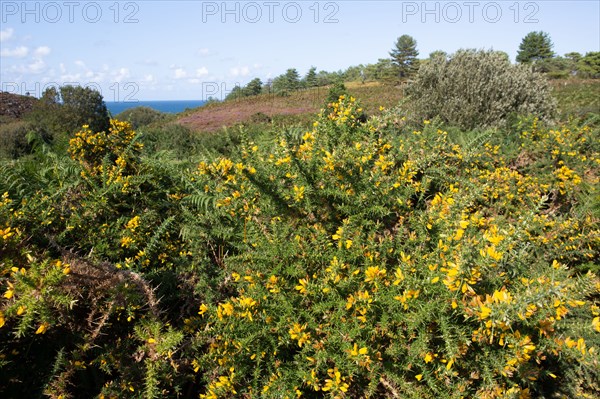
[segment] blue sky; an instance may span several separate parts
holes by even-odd
[[[430,52],[440,49],[450,53],[461,48],[480,48],[506,51],[514,61],[521,40],[529,31],[549,32],[556,53],[600,51],[600,0],[580,1],[318,1],[183,1],[142,0],[138,1],[14,1],[0,0],[0,90],[23,94],[29,92],[38,97],[46,86],[73,83],[98,88],[106,101],[157,100],[204,100],[210,95],[220,98],[228,93],[235,84],[243,85],[256,76],[265,81],[294,66],[303,76],[313,64],[319,70],[335,71],[354,65],[372,63],[387,56],[398,36],[408,34],[416,38],[421,58],[426,58]]]

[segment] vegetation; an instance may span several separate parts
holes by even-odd
[[[69,136],[86,124],[94,131],[108,131],[110,123],[107,109],[101,94],[97,91],[87,87],[66,85],[59,88],[51,87],[45,90],[40,100],[36,102],[32,111],[28,114],[27,119],[34,126],[37,133],[46,140],[55,140],[65,146]]]
[[[412,85],[408,88],[413,116],[416,120],[428,120],[438,116],[443,122],[465,129],[483,128],[505,124],[517,115],[536,114],[547,120],[553,117],[555,110],[555,104],[550,93],[550,86],[541,75],[534,73],[528,67],[520,65],[512,65],[504,53],[491,51],[460,50],[448,58],[440,57],[433,58],[419,69]]]
[[[129,122],[135,130],[136,129],[153,124],[159,122],[164,121],[168,119],[167,115],[151,108],[146,106],[138,106],[140,107],[129,108],[115,117],[120,120]]]
[[[399,79],[405,78],[413,74],[418,68],[418,61],[417,57],[419,53],[416,48],[417,44],[416,40],[412,37],[408,35],[402,35],[397,40],[394,47],[390,53],[393,64],[397,70]]]
[[[270,95],[256,78],[240,91],[260,93],[220,102],[171,118],[139,107],[98,128],[105,118],[96,93],[66,89],[83,98],[81,126],[70,132],[74,107],[49,92],[32,120],[9,120],[27,129],[25,151],[0,158],[0,396],[36,398],[393,398],[504,398],[599,397],[600,273],[600,113],[597,81],[547,81],[527,65],[512,65],[504,52],[463,50],[451,55],[438,53],[422,64],[404,99],[401,88],[368,81],[367,74],[394,71],[391,59],[329,75],[312,67],[303,79],[293,67],[280,80],[306,87],[330,78],[329,87],[288,91],[286,96]],[[65,137],[63,143],[49,142],[36,132],[41,126]],[[18,144],[25,132],[10,136],[1,125],[0,134]]]
[[[519,47],[519,50],[516,59],[517,62],[522,63],[528,63],[545,60],[554,57],[554,53],[552,50],[553,44],[548,34],[542,31],[536,32],[535,31],[527,34],[523,39]]]

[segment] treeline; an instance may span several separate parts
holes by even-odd
[[[318,72],[316,67],[312,66],[302,78],[297,68],[288,68],[285,73],[264,82],[259,78],[254,78],[246,86],[235,86],[225,99],[226,101],[266,93],[271,94],[286,95],[295,90],[326,86],[336,83],[355,81],[368,82],[377,82],[394,85],[411,78],[421,66],[438,57],[448,58],[449,54],[439,49],[430,53],[428,58],[418,59],[417,41],[409,35],[402,35],[397,40],[391,50],[388,57],[378,59],[376,63],[351,66],[344,70],[330,72],[322,70]],[[531,32],[522,39],[516,59],[518,64],[530,64],[534,71],[546,74],[551,79],[562,79],[572,77],[595,79],[600,78],[600,51],[588,52],[584,55],[578,52],[570,52],[562,56],[556,54],[552,49],[554,45],[549,35],[545,32]],[[509,60],[508,54],[504,53]]]

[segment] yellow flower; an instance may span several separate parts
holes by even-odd
[[[396,280],[392,283],[395,285],[399,285],[404,279],[405,278],[403,273],[401,269],[399,268],[397,268],[395,272],[395,274]]]
[[[231,316],[233,313],[233,309],[234,311],[233,305],[229,303],[225,303],[223,304],[219,304],[217,310],[217,316],[219,320],[223,320],[223,316]]]
[[[133,243],[133,239],[130,237],[123,237],[121,240],[121,247],[123,247],[127,248]]]
[[[343,233],[343,229],[341,226],[340,229],[339,227],[334,235],[332,235],[332,239],[337,241],[337,240],[341,239]]]
[[[454,235],[453,240],[457,241],[461,239],[462,238],[464,234],[464,230],[462,229],[458,229],[456,232],[455,237]]]
[[[132,231],[134,231],[139,225],[139,220],[140,220],[139,216],[135,216],[127,222],[126,227],[128,229]]]
[[[15,233],[11,232],[11,227],[7,227],[5,230],[0,229],[0,238],[1,236],[3,240],[7,240]]]
[[[329,369],[328,372],[330,378],[325,380],[325,384],[322,389],[324,392],[331,391],[332,393],[341,392],[347,392],[350,385],[344,382],[346,378],[341,376],[341,374],[337,368]]]
[[[38,328],[35,333],[36,334],[45,334],[46,330],[47,332],[48,324],[44,322],[45,323],[40,324]]]
[[[349,350],[349,357],[356,357],[360,355],[365,355],[368,353],[368,349],[365,347],[363,347],[359,349],[356,343],[354,343],[353,349]]]
[[[293,187],[294,195],[296,202],[300,202],[304,197],[305,187],[303,186],[298,186],[294,185]]]
[[[299,291],[302,294],[306,294],[307,292],[308,279],[304,279],[304,278],[299,280],[299,285],[298,285],[294,288]]]
[[[291,339],[297,340],[300,347],[305,343],[309,343],[310,333],[306,333],[305,330],[307,326],[306,324],[302,325],[298,323],[294,323],[292,327],[292,328],[289,329],[289,332]]]
[[[208,309],[208,308],[204,303],[200,305],[198,314],[200,315],[204,315]]]
[[[386,275],[386,271],[385,269],[381,269],[380,270],[378,266],[372,266],[374,267],[370,267],[365,271],[366,279],[365,277],[365,282],[375,282],[376,280],[383,279]]]
[[[480,304],[480,314],[479,316],[481,320],[483,320],[487,318],[491,313],[491,308],[488,307],[482,304],[481,306]]]
[[[595,317],[592,322],[592,325],[595,331],[600,332],[600,317]]]

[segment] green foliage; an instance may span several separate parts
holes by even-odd
[[[247,96],[251,96],[260,94],[262,90],[262,81],[258,78],[254,78],[256,79],[251,80],[244,88],[243,90],[245,95]]]
[[[280,94],[285,95],[292,91],[296,90],[300,88],[300,79],[298,71],[294,68],[291,68],[286,71],[286,73],[278,76],[273,80],[273,92]]]
[[[595,349],[598,329],[596,276],[581,274],[576,265],[586,264],[597,255],[598,222],[589,214],[582,219],[571,211],[581,197],[597,190],[580,179],[588,168],[596,169],[598,146],[586,147],[595,133],[585,127],[540,128],[537,121],[525,122],[506,154],[493,134],[471,139],[462,147],[445,132],[429,124],[421,131],[412,130],[393,112],[362,125],[357,119],[361,108],[346,97],[323,111],[314,128],[303,135],[283,134],[265,148],[246,142],[239,164],[224,158],[200,165],[200,184],[216,199],[216,208],[241,221],[246,249],[226,260],[230,296],[200,305],[201,320],[210,326],[202,341],[208,349],[196,362],[209,375],[203,397],[244,397],[281,397],[299,395],[310,397],[496,397],[594,394],[598,388],[585,382],[597,378]],[[587,226],[575,245],[569,243],[583,223]],[[570,330],[579,316],[586,328]]]
[[[259,136],[243,128],[202,136],[211,152],[179,154],[148,148],[167,144],[168,129],[159,141],[151,141],[151,132],[135,133],[128,123],[113,120],[105,132],[82,127],[71,140],[67,157],[44,147],[30,156],[0,162],[0,397],[238,398],[415,398],[598,397],[598,348],[600,344],[599,279],[589,271],[598,270],[600,227],[597,201],[600,151],[597,126],[577,122],[548,128],[535,119],[519,119],[508,131],[469,132],[443,129],[428,121],[423,128],[411,126],[397,109],[365,122],[357,100],[345,94],[323,109],[309,130],[289,127]]]
[[[120,120],[129,122],[135,130],[157,122],[163,121],[168,118],[165,114],[146,106],[141,106],[127,109],[115,117]]]
[[[553,57],[542,60],[536,63],[535,70],[539,72],[544,73],[551,79],[565,79],[571,76],[572,74],[577,73],[577,63],[568,58],[558,57]]]
[[[397,82],[397,74],[391,59],[386,58],[384,59],[379,59],[376,64],[370,64],[366,66],[365,70],[365,74],[368,80],[372,80],[379,81],[385,83],[393,83]]]
[[[596,125],[598,122],[598,116],[600,116],[600,81],[596,80],[592,81],[573,80],[568,82],[554,81],[554,95],[558,101],[561,118],[564,120],[574,117],[585,119],[591,119],[596,118]]]
[[[329,104],[334,103],[338,101],[340,96],[344,95],[348,95],[348,92],[346,87],[342,82],[338,82],[338,83],[333,84],[329,89],[328,95],[326,100],[326,104]]]
[[[302,82],[302,86],[310,88],[311,87],[316,87],[318,84],[317,78],[316,67],[312,66],[307,73],[304,78]]]
[[[32,111],[27,118],[43,136],[50,137],[58,141],[66,142],[70,136],[83,125],[87,125],[95,132],[106,131],[110,128],[108,112],[100,92],[87,87],[66,85],[58,89],[51,87],[45,90],[40,101],[36,102]]]
[[[583,57],[578,61],[578,67],[584,77],[600,78],[600,52],[589,52]]]
[[[419,53],[416,47],[417,43],[415,39],[408,35],[402,35],[397,40],[394,47],[390,53],[392,61],[397,71],[398,77],[402,79],[412,75],[418,68],[418,61],[417,57]]]
[[[440,57],[444,59],[445,59],[449,56],[448,55],[445,51],[439,50],[438,50],[431,52],[429,55],[429,59],[432,59]]]
[[[258,95],[262,92],[263,88],[262,82],[259,78],[255,78],[249,82],[246,86],[242,87],[238,86],[235,86],[230,93],[226,96],[225,100],[232,100],[239,99],[245,97]]]
[[[199,134],[180,124],[168,122],[167,123],[143,127],[140,131],[142,135],[140,139],[144,146],[146,153],[154,153],[164,151],[170,151],[180,158],[184,158],[196,155],[206,146],[206,135]]]
[[[15,121],[11,122],[0,124],[0,158],[13,158],[15,159],[30,152],[31,150],[27,139],[27,135],[32,129],[29,123],[21,121]]]
[[[554,53],[552,50],[553,44],[547,32],[539,31],[534,31],[529,33],[523,38],[521,43],[519,46],[519,50],[517,54],[516,61],[520,63],[530,63],[554,57]]]
[[[447,59],[437,56],[421,67],[412,84],[406,89],[411,102],[413,117],[421,121],[438,117],[444,122],[466,129],[481,128],[501,125],[517,114],[533,114],[545,119],[550,119],[555,114],[555,105],[550,94],[550,86],[541,75],[532,72],[527,66],[510,64],[504,54],[491,51],[460,50]]]

